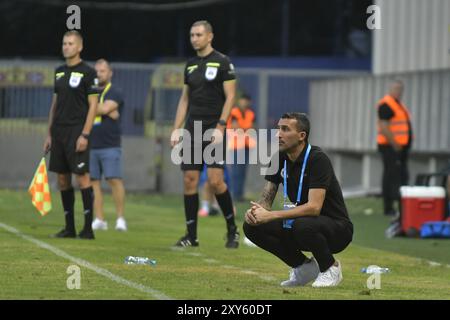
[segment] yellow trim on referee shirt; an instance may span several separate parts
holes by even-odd
[[[188,65],[187,70],[189,74],[193,72],[194,70],[198,68],[198,65],[191,65],[193,66],[189,66]]]

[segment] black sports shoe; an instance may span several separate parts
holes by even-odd
[[[189,246],[195,247],[199,246],[199,243],[197,239],[192,239],[187,233],[186,235],[179,239],[175,244],[175,246],[180,247],[191,247]]]
[[[63,229],[61,231],[51,236],[54,238],[74,238],[76,237],[76,233],[75,230],[71,230]]]
[[[237,227],[235,227],[227,232],[227,234],[226,238],[227,238],[225,246],[227,248],[238,248],[240,235],[237,229]]]
[[[83,239],[95,239],[94,233],[92,229],[84,229],[78,234],[78,238]]]

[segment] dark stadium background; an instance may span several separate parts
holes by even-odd
[[[365,25],[368,15],[365,9],[373,2],[368,0],[278,0],[218,0],[217,4],[186,9],[157,11],[145,10],[95,8],[95,3],[114,3],[118,1],[92,1],[80,2],[49,0],[36,1],[26,0],[10,1],[0,1],[0,58],[49,59],[60,58],[60,42],[63,34],[66,30],[67,6],[77,3],[81,8],[81,31],[85,38],[84,58],[92,60],[107,53],[111,61],[146,62],[157,62],[161,59],[182,58],[192,54],[188,34],[190,25],[196,20],[207,19],[212,23],[216,35],[214,46],[230,56],[271,56],[275,57],[322,56],[366,58],[370,55],[370,34]],[[166,1],[145,1],[133,0],[132,3],[163,4],[183,4],[187,1],[174,0]]]

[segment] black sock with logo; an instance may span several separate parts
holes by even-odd
[[[184,195],[184,200],[185,214],[187,231],[189,236],[193,239],[197,239],[197,217],[199,206],[199,196],[197,192],[196,194],[190,195]]]
[[[224,193],[220,194],[216,194],[215,196],[219,205],[221,209],[227,224],[227,228],[230,233],[230,231],[234,231],[236,230],[236,226],[234,216],[234,211],[232,199],[229,190],[227,189]]]
[[[74,205],[75,201],[74,190],[72,187],[71,189],[65,190],[61,190],[61,196],[63,208],[65,216],[65,228],[66,230],[71,232],[75,232],[74,213]]]
[[[91,230],[92,228],[93,212],[93,207],[94,195],[92,186],[81,190],[83,204],[85,221],[84,226],[84,230]]]

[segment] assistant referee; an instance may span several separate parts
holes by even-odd
[[[199,207],[198,185],[200,174],[206,162],[207,168],[208,181],[214,193],[227,223],[226,248],[237,248],[239,244],[239,235],[234,218],[234,210],[231,196],[228,187],[224,181],[224,169],[225,161],[218,156],[211,162],[205,160],[203,153],[212,142],[203,140],[203,134],[210,129],[214,129],[213,142],[223,150],[223,155],[225,155],[224,133],[227,120],[234,102],[236,89],[234,68],[227,56],[215,50],[211,45],[213,34],[212,25],[204,20],[194,23],[190,30],[190,37],[191,43],[197,55],[186,63],[184,75],[184,85],[179,102],[171,140],[172,147],[176,145],[180,139],[179,130],[185,121],[185,128],[194,138],[187,143],[183,136],[183,150],[190,149],[191,153],[191,159],[184,159],[181,168],[184,173],[184,202],[187,233],[177,242],[175,246],[198,246],[197,231],[197,214]],[[197,138],[194,134],[196,123],[201,125],[201,136]],[[201,153],[200,159],[196,159],[195,154]]]
[[[76,31],[67,31],[63,38],[62,53],[67,63],[57,68],[55,72],[54,93],[49,114],[48,129],[48,135],[44,144],[44,152],[51,151],[49,170],[57,174],[58,186],[60,190],[65,217],[65,228],[54,236],[60,238],[72,238],[76,237],[74,218],[74,191],[71,181],[72,174],[75,174],[77,182],[81,190],[85,221],[83,230],[77,235],[81,239],[94,239],[94,234],[91,228],[93,212],[93,191],[90,180],[89,169],[89,138],[96,112],[98,96],[96,74],[95,70],[81,60],[80,55],[83,48],[83,40],[81,34]]]

